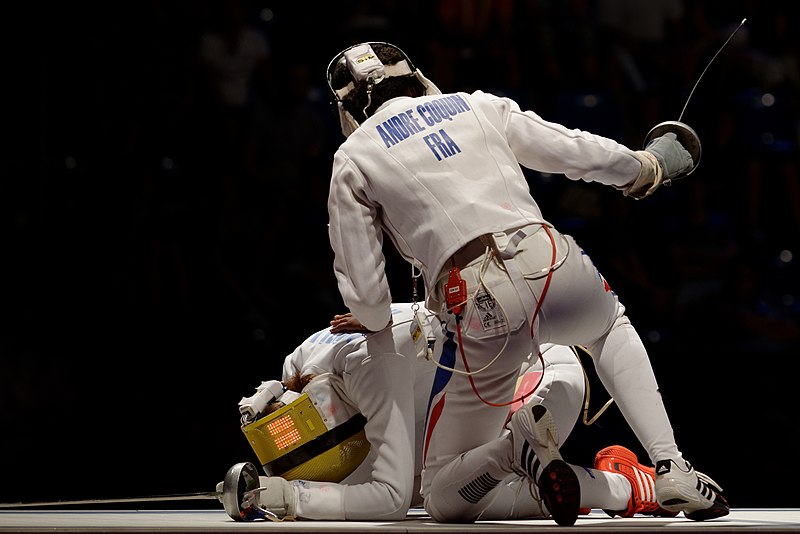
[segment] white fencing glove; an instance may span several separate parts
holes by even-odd
[[[274,476],[271,477],[259,476],[259,486],[266,489],[260,492],[258,501],[262,507],[273,513],[279,518],[295,518],[297,507],[297,495],[292,484],[283,478]]]
[[[276,515],[279,519],[290,518],[294,518],[297,510],[297,495],[292,485],[286,480],[280,477],[273,477],[259,476],[259,488],[266,488],[258,492],[257,499],[258,506]],[[218,498],[221,502],[224,482],[219,482],[216,487]]]
[[[644,150],[635,152],[642,162],[642,169],[635,181],[624,190],[625,195],[640,199],[650,195],[666,180],[670,180],[681,175],[689,173],[695,166],[691,155],[677,140],[677,135],[671,131],[661,136],[655,138],[647,144]]]

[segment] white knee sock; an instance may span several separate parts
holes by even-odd
[[[627,509],[632,490],[630,483],[622,474],[611,473],[570,465],[575,472],[579,480],[581,493],[580,506],[587,508],[596,508],[608,510],[619,511]]]

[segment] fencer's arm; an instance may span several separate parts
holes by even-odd
[[[370,356],[351,369],[348,385],[353,400],[367,419],[365,430],[366,436],[376,454],[369,454],[367,461],[372,460],[369,482],[346,487],[344,503],[347,519],[386,518],[404,518],[407,512],[413,497],[415,465],[415,409],[413,371],[414,360],[393,352],[398,334],[395,330],[390,336],[388,332],[374,336]],[[397,327],[407,331],[407,327]]]
[[[346,155],[340,151],[335,154],[328,204],[330,242],[334,252],[334,269],[339,289],[345,305],[360,322],[370,331],[377,331],[386,327],[391,319],[391,296],[384,269],[385,261],[382,248],[383,242],[383,232],[380,225],[378,207],[370,203],[365,193],[366,185],[362,175]]]
[[[296,513],[298,517],[315,520],[400,520],[405,518],[413,497],[414,486],[415,422],[412,361],[400,355],[387,352],[393,349],[394,337],[377,335],[372,341],[388,350],[367,355],[367,344],[362,344],[364,353],[354,359],[345,382],[349,395],[367,421],[364,430],[371,447],[370,453],[364,461],[367,465],[362,466],[341,483],[305,481],[293,484],[297,497]]]
[[[337,315],[330,321],[330,329],[331,333],[367,333],[370,331],[349,312],[348,313]]]
[[[372,333],[373,331],[368,330],[364,325],[349,312],[341,315],[335,315],[333,319],[330,322],[330,333]],[[387,326],[391,326],[392,320]]]
[[[567,128],[560,124],[547,121],[532,111],[522,111],[513,100],[490,95],[491,102],[498,114],[509,144],[520,165],[543,172],[563,174],[571,179],[602,183],[614,187],[635,198],[643,198],[653,193],[663,181],[688,172],[694,167],[690,155],[671,133],[652,140],[643,151],[635,151],[611,139],[580,130]]]
[[[532,111],[522,111],[517,103],[507,98],[489,95],[489,101],[498,117],[498,128],[505,132],[508,144],[517,160],[522,166],[533,170],[554,174],[564,174],[568,179],[595,182],[621,189],[633,182],[639,174],[642,166],[640,159],[633,150],[611,139],[576,129],[570,129],[560,124],[547,121]],[[486,116],[491,118],[491,110],[486,110]],[[482,100],[475,102],[480,105]]]

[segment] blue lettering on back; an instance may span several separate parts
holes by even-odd
[[[472,109],[461,95],[453,94],[425,101],[417,106],[415,110],[409,109],[397,115],[393,116],[376,126],[376,130],[387,149],[391,148],[406,139],[426,130],[420,119],[428,126],[432,126],[443,121],[453,121],[456,116]],[[439,160],[461,152],[460,147],[441,129],[438,134],[434,133],[423,137],[425,143]]]
[[[461,150],[452,138],[446,133],[444,129],[440,129],[438,133],[433,133],[423,137],[423,139],[438,161],[441,161],[443,157],[447,158],[461,152]]]

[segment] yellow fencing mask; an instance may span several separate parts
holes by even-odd
[[[301,393],[285,390],[279,381],[263,382],[252,397],[243,398],[239,404],[242,421],[242,430],[268,476],[279,476],[288,480],[301,479],[315,481],[340,482],[359,466],[369,452],[369,445],[364,430],[366,419],[353,405],[344,392],[343,381],[337,374],[325,373],[314,377]],[[267,415],[261,415],[268,404],[277,400],[286,405]]]

